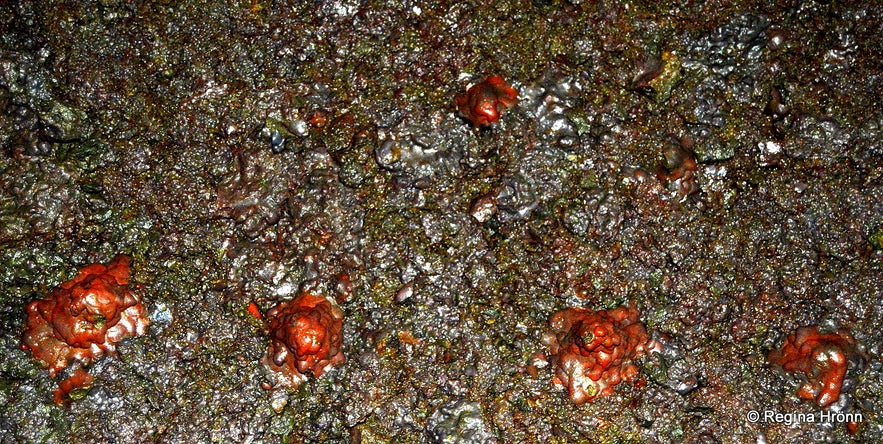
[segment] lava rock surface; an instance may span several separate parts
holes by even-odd
[[[0,376],[0,442],[254,442],[518,442],[877,442],[883,438],[883,290],[883,80],[883,11],[875,2],[657,2],[515,1],[431,4],[417,1],[333,2],[1,2],[0,7]],[[120,253],[132,256],[132,280],[151,324],[145,335],[117,343],[115,359],[94,360],[87,369],[95,380],[68,394],[69,408],[53,403],[54,380],[21,344],[27,304],[72,278],[79,265],[105,262]],[[590,403],[576,405],[555,384],[542,339],[551,316],[567,309],[610,310],[633,303],[648,334],[662,349],[634,362],[642,378]],[[267,325],[254,317],[303,293],[325,295],[343,311],[340,351],[348,360],[292,389],[267,391]],[[824,407],[797,395],[803,381],[766,360],[798,328],[849,334],[851,349],[868,364],[850,362],[836,400]],[[477,129],[462,117],[455,98],[490,76],[501,76],[518,94],[492,124]],[[841,421],[749,421],[750,411],[799,415],[842,414]]]

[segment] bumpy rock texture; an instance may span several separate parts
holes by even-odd
[[[82,269],[75,278],[56,287],[47,298],[34,301],[27,305],[27,327],[23,335],[22,347],[47,366],[51,377],[65,368],[72,358],[84,365],[88,365],[96,358],[108,353],[115,353],[117,343],[128,337],[144,335],[149,323],[144,314],[144,308],[138,297],[129,290],[130,257],[120,255],[106,265],[92,264]]]
[[[312,2],[164,1],[0,2],[0,442],[253,442],[498,442],[699,443],[880,441],[883,436],[883,317],[883,102],[883,7],[877,2],[771,1],[531,1],[457,2],[328,0]],[[71,262],[90,263],[123,250],[135,258],[151,332],[118,345],[119,359],[100,359],[89,368],[97,380],[86,395],[60,410],[48,400],[55,385],[20,346],[27,303],[49,293],[40,283],[66,281]],[[614,308],[633,300],[647,329],[665,347],[638,360],[639,380],[578,406],[550,382],[556,371],[541,340],[552,315],[570,307]],[[797,326],[846,327],[871,364],[847,373],[839,400],[826,409],[866,415],[854,435],[831,423],[749,423],[746,412],[818,413],[818,404],[794,397],[795,375],[783,374],[765,358]],[[349,361],[293,390],[267,390],[267,329],[248,310],[252,302],[265,311],[303,290],[333,298],[344,312],[341,350]],[[517,90],[518,103],[501,113],[493,97],[495,123],[476,129],[454,101],[489,75],[500,75]]]
[[[275,374],[273,379],[283,386],[296,387],[307,379],[307,373],[317,378],[336,365],[347,361],[342,350],[342,335],[343,313],[338,307],[322,296],[304,292],[292,300],[281,303],[270,310],[267,314],[271,343],[267,354],[262,361]]]
[[[846,333],[842,332],[821,334],[817,326],[808,326],[800,328],[787,336],[781,348],[771,351],[768,356],[769,362],[778,366],[791,373],[802,373],[807,380],[799,388],[797,394],[801,399],[815,400],[820,407],[826,407],[837,401],[840,395],[845,377],[849,368],[850,358],[856,355],[854,339]]]
[[[661,344],[649,337],[644,326],[639,320],[639,311],[632,307],[620,307],[615,309],[595,311],[583,308],[570,308],[555,314],[550,320],[551,331],[544,336],[544,342],[549,348],[555,375],[554,383],[566,388],[573,402],[579,405],[600,396],[609,396],[621,381],[634,382],[640,372],[635,361],[650,352],[660,350]]]

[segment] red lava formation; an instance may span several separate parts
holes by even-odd
[[[338,307],[324,297],[305,292],[290,301],[282,302],[267,313],[268,325],[271,342],[270,347],[262,362],[274,372],[278,384],[295,388],[306,380],[308,372],[317,378],[335,365],[347,361],[342,352],[342,335],[343,313]]]
[[[592,400],[598,396],[608,396],[614,391],[614,387],[622,380],[632,382],[638,377],[639,369],[632,361],[649,352],[660,350],[661,344],[649,338],[644,326],[639,320],[639,311],[632,307],[621,307],[611,310],[592,311],[582,308],[570,308],[557,313],[550,320],[551,332],[544,335],[543,342],[550,348],[551,362],[555,371],[554,384],[566,387],[573,402],[578,405]]]
[[[22,348],[31,352],[35,358],[45,363],[52,377],[67,366],[71,359],[76,359],[83,365],[87,365],[94,359],[106,353],[115,353],[117,343],[130,336],[139,336],[145,333],[149,323],[144,314],[144,308],[138,299],[129,289],[130,257],[121,254],[107,265],[93,264],[83,268],[73,280],[66,282],[55,288],[47,298],[34,301],[27,305],[27,324],[23,337]],[[56,394],[56,400],[64,401],[71,390],[91,384],[91,376],[78,373],[63,382]]]
[[[693,143],[692,139],[685,138],[681,140],[680,146],[671,146],[665,149],[664,153],[666,161],[666,168],[658,170],[657,174],[658,180],[673,182],[681,196],[687,196],[691,194],[696,193],[699,189],[696,181],[695,172],[698,168],[695,156],[692,150]]]
[[[60,383],[58,388],[54,391],[53,397],[56,404],[61,405],[68,406],[72,398],[72,394],[75,390],[91,386],[94,380],[94,377],[83,369],[77,369],[72,376],[66,379]]]
[[[474,127],[484,127],[496,122],[504,111],[518,104],[517,91],[505,82],[502,77],[490,75],[487,79],[469,88],[466,93],[456,96],[454,102],[462,116],[469,120]]]
[[[787,337],[781,349],[771,351],[767,358],[770,363],[780,366],[787,372],[802,372],[808,380],[798,389],[797,396],[803,399],[814,400],[821,407],[827,407],[839,398],[849,362],[849,357],[855,353],[853,337],[845,333],[836,333],[820,334],[817,326],[800,327]]]

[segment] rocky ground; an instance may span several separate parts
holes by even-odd
[[[883,147],[883,7],[856,3],[795,2],[771,8],[764,2],[658,2],[519,1],[455,3],[337,1],[329,2],[167,2],[5,2],[0,5],[0,418],[0,443],[227,442],[506,443],[589,442],[730,443],[873,442],[883,438]],[[132,281],[147,310],[151,327],[88,367],[96,382],[66,408],[51,401],[58,383],[21,345],[26,306],[92,263],[105,263],[118,254],[132,255]],[[662,350],[639,360],[640,380],[618,385],[612,395],[576,406],[553,381],[543,337],[553,314],[567,308],[611,309],[631,303]],[[269,344],[264,326],[247,310],[253,302],[262,313],[303,290],[327,294],[344,310],[343,349],[347,362],[291,391],[267,391],[268,373],[260,362]],[[796,328],[812,325],[856,340],[840,398],[825,408],[795,395],[803,380],[766,360]],[[453,98],[489,75],[500,75],[518,91],[519,102],[488,127],[476,129],[459,114]],[[750,421],[749,411],[789,414],[861,413],[861,422]]]

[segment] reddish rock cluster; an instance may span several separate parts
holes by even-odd
[[[342,335],[343,313],[340,309],[326,298],[304,291],[291,301],[282,302],[267,313],[268,325],[271,342],[270,347],[262,362],[274,372],[277,382],[283,386],[296,387],[306,380],[308,372],[317,378],[335,365],[346,361],[342,349]]]
[[[139,336],[145,333],[149,323],[144,314],[144,308],[138,299],[129,289],[130,257],[120,255],[106,265],[93,264],[83,268],[73,280],[66,282],[55,288],[47,298],[34,301],[27,305],[27,324],[23,337],[22,348],[32,353],[35,358],[45,363],[52,377],[68,365],[72,358],[85,365],[106,353],[115,353],[117,343],[130,336]],[[92,379],[81,375],[74,380],[63,382],[55,400],[63,399],[69,391]]]
[[[505,82],[501,76],[490,76],[483,81],[470,87],[465,93],[457,96],[454,101],[460,114],[472,123],[473,127],[482,127],[487,126],[498,120],[504,111],[513,107],[518,103],[518,92]]]
[[[640,371],[632,361],[652,351],[659,351],[661,344],[649,338],[644,326],[639,320],[639,311],[632,307],[620,307],[612,310],[593,311],[582,308],[570,308],[555,314],[550,321],[551,331],[544,336],[543,341],[549,348],[551,353],[550,360],[556,373],[553,381],[556,385],[566,387],[573,402],[579,405],[592,400],[598,396],[608,396],[614,391],[614,387],[621,381],[634,381]]]
[[[94,381],[94,377],[83,369],[77,369],[71,376],[60,383],[58,389],[55,390],[53,398],[56,404],[61,405],[68,406],[72,398],[78,398],[74,394],[78,389],[90,387]]]
[[[803,399],[814,400],[821,407],[827,407],[839,398],[849,362],[849,357],[855,353],[853,337],[845,333],[835,333],[821,334],[816,326],[800,327],[787,337],[781,349],[770,352],[767,358],[770,363],[780,366],[787,372],[802,372],[808,380],[798,389],[797,396]]]
[[[665,169],[658,170],[657,176],[660,180],[674,183],[680,195],[685,196],[695,193],[699,190],[696,180],[695,173],[698,168],[695,156],[692,150],[693,142],[690,138],[686,138],[681,140],[680,146],[670,146],[665,149],[664,153],[666,161]]]

